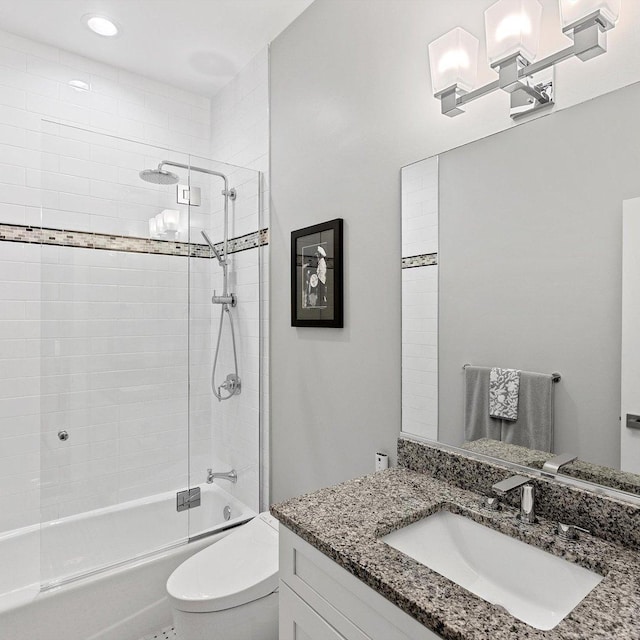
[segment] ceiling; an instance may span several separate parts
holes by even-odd
[[[0,0],[0,28],[23,36],[203,95],[211,96],[226,84],[262,49],[281,32],[311,4],[311,0]],[[115,39],[96,36],[81,23],[81,17],[89,13],[103,14],[117,22],[122,31]]]

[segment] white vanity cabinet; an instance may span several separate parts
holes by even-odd
[[[280,623],[279,640],[437,640],[441,637],[435,634],[285,527],[280,525]]]

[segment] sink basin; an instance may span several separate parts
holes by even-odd
[[[442,510],[422,520],[384,536],[380,539],[488,602],[501,606],[518,619],[540,630],[550,630],[569,614],[604,577],[598,574],[475,522],[468,518]]]

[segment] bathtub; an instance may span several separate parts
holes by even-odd
[[[201,485],[201,506],[177,514],[175,491],[0,534],[0,640],[31,640],[42,637],[53,640],[136,640],[171,623],[171,611],[165,595],[165,583],[171,572],[189,556],[228,534],[230,529],[257,515],[217,485]],[[224,520],[223,509],[230,506],[231,518]]]

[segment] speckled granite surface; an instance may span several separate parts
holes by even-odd
[[[581,460],[577,460],[561,468],[561,474],[635,494],[640,496],[640,475],[621,471]],[[461,448],[541,470],[544,463],[556,455],[520,446],[502,442],[487,438],[483,438],[478,440],[464,443]]]
[[[561,484],[551,479],[537,478],[531,475],[537,494],[537,513],[553,521],[559,521],[583,527],[605,540],[630,546],[640,551],[640,508],[629,503],[584,489]],[[515,473],[497,462],[474,459],[471,453],[451,452],[405,438],[398,438],[398,465],[449,482],[458,487],[490,496],[492,485]],[[518,506],[519,499],[517,492],[505,499],[514,507]],[[517,471],[522,476],[527,472]]]
[[[514,520],[515,510],[507,508],[500,512],[488,512],[478,507],[479,495],[421,473],[405,469],[391,469],[302,496],[272,507],[271,513],[290,529],[427,627],[447,640],[501,640],[505,639],[586,640],[640,640],[640,555],[631,549],[584,535],[577,541],[562,541],[553,534],[554,522],[542,520],[536,525],[524,527]],[[483,600],[377,539],[396,529],[416,521],[442,508],[461,513],[477,521],[605,575],[602,582],[552,631],[539,631],[514,618],[502,609]]]

